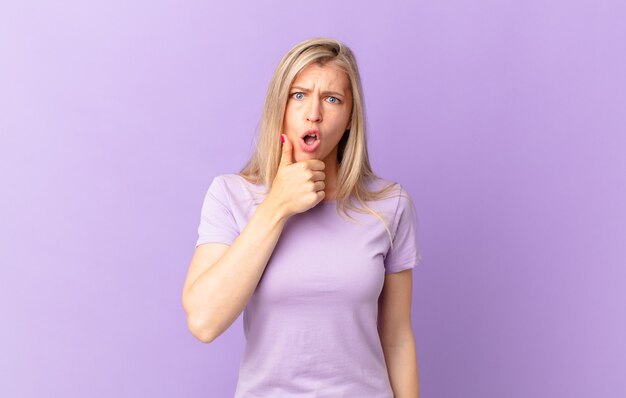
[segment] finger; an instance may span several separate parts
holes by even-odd
[[[325,179],[325,173],[322,171],[313,171],[313,174],[312,181],[324,181]]]
[[[315,171],[324,170],[325,168],[325,164],[322,160],[314,159],[310,159],[306,161],[307,163],[308,168]]]
[[[284,138],[284,142],[282,144],[282,150],[280,162],[279,167],[281,167],[292,164],[294,163],[293,154],[293,146],[291,142],[286,134],[280,134]]]
[[[317,191],[324,190],[325,188],[325,182],[323,181],[318,181],[314,182],[314,190]]]

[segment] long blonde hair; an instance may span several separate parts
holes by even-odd
[[[244,167],[240,170],[239,175],[254,184],[264,184],[268,192],[277,173],[282,151],[280,135],[283,124],[290,86],[300,71],[310,64],[315,63],[321,66],[331,62],[340,68],[347,74],[352,92],[353,104],[351,114],[351,125],[338,143],[338,162],[336,202],[337,209],[349,217],[348,209],[361,213],[371,213],[384,223],[393,248],[393,240],[388,227],[379,213],[369,207],[365,202],[391,197],[390,192],[397,192],[397,184],[393,182],[376,191],[366,190],[365,181],[371,179],[378,179],[371,168],[367,148],[365,116],[361,81],[355,57],[352,52],[346,45],[335,39],[319,37],[305,40],[292,47],[279,63],[269,83],[259,129],[255,144],[255,151]],[[352,195],[361,206],[355,206],[350,199]]]

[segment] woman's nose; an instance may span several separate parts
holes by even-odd
[[[311,103],[310,110],[309,108],[308,113],[307,120],[311,122],[317,122],[321,121],[321,114],[320,103],[319,99],[314,99]]]

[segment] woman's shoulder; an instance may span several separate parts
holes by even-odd
[[[390,207],[395,212],[407,206],[412,204],[413,200],[410,194],[400,182],[380,177],[373,177],[364,181],[367,189],[370,193],[372,199],[370,203],[377,204],[389,209]]]
[[[255,183],[245,178],[241,175],[236,173],[222,173],[214,176],[213,183],[216,183],[222,186],[231,200],[236,201],[245,199],[247,201],[251,199],[255,202],[265,194],[264,188],[264,184]]]
[[[400,183],[396,181],[376,176],[364,179],[364,183],[365,187],[370,193],[374,193],[376,196],[381,195],[384,197],[390,197],[397,198],[405,190]]]
[[[239,187],[244,185],[253,187],[256,186],[262,186],[261,184],[257,184],[245,178],[241,175],[236,173],[225,173],[221,174],[216,174],[213,178],[213,182],[218,182],[227,188]]]

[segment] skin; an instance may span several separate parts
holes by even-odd
[[[283,125],[283,132],[293,144],[293,155],[295,162],[311,159],[318,159],[323,161],[325,165],[325,200],[333,200],[336,191],[337,171],[337,158],[338,144],[345,131],[351,127],[352,94],[348,77],[339,67],[331,63],[321,66],[314,63],[302,69],[290,87]],[[300,136],[309,129],[318,129],[320,133],[320,144],[316,151],[312,153],[304,152],[300,144]],[[327,92],[336,92],[331,94]]]
[[[401,272],[386,274],[383,289],[379,298],[378,313],[379,318],[378,329],[392,389],[396,398],[419,398],[418,366],[416,349],[411,321],[412,285],[412,268]]]

